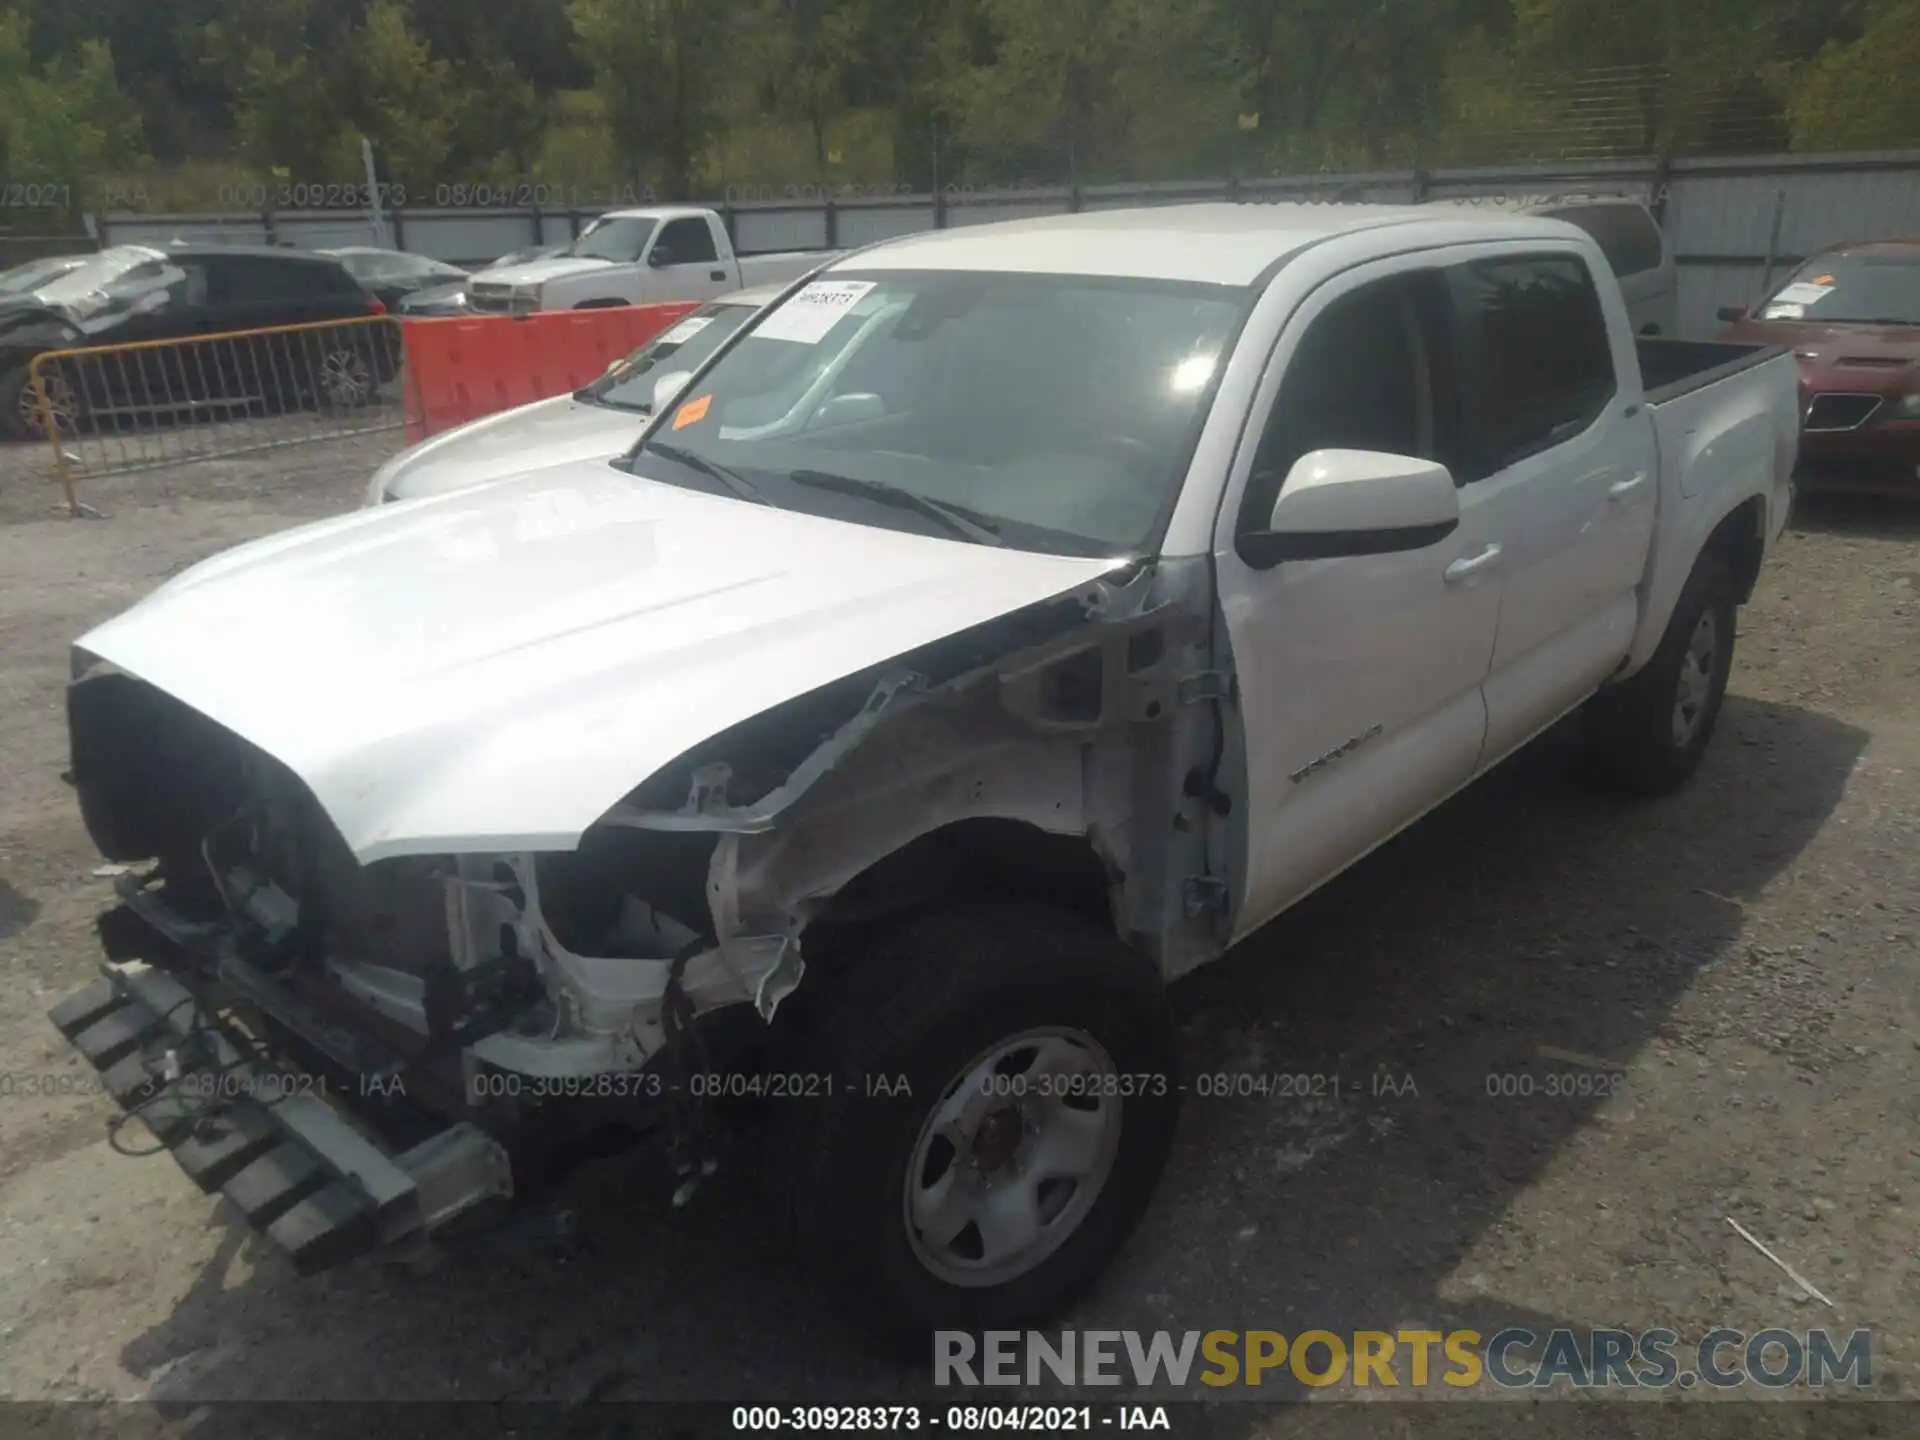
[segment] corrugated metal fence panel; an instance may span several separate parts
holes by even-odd
[[[1800,169],[1755,173],[1684,172],[1674,175],[1669,223],[1679,255],[1764,257],[1777,206],[1782,220],[1778,253],[1800,257],[1841,241],[1920,235],[1920,166],[1888,166],[1884,168]]]
[[[735,207],[733,211],[733,230],[735,250],[743,254],[749,254],[828,248],[826,211],[823,204],[798,207]]]
[[[1494,196],[1534,200],[1581,195],[1629,195],[1646,199],[1655,180],[1655,169],[1649,161],[1573,163],[1549,166],[1487,167],[1435,170],[1427,178],[1427,197],[1434,199]]]
[[[530,212],[487,212],[452,210],[402,211],[399,224],[401,243],[406,250],[457,264],[472,264],[489,260],[511,251],[548,243],[562,243],[570,237],[565,230],[566,219],[561,217],[561,237],[551,241],[541,239],[536,217]]]
[[[203,242],[264,244],[270,240],[264,217],[205,214],[137,214],[101,216],[100,231],[101,245],[134,244],[161,244],[174,240]]]
[[[881,205],[851,205],[841,208],[836,216],[839,246],[851,249],[904,235],[919,233],[935,228],[935,208],[931,197],[926,197],[923,202]]]
[[[569,244],[574,238],[576,233],[572,217],[568,214],[543,211],[536,217],[539,236],[529,244],[540,246]]]
[[[1762,265],[1740,264],[1691,264],[1681,267],[1679,293],[1680,338],[1713,339],[1725,327],[1717,314],[1723,306],[1749,307],[1762,298],[1761,289],[1764,272]],[[1773,282],[1776,287],[1784,281],[1787,270],[1776,269]]]

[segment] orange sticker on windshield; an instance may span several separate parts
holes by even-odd
[[[690,401],[679,408],[672,422],[671,428],[675,431],[697,423],[706,417],[711,405],[713,395],[707,394]]]
[[[1831,286],[1835,284],[1835,276],[1831,274],[1826,274],[1817,277],[1809,283],[1818,285]]]

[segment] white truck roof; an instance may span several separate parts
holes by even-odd
[[[1476,235],[1528,239],[1564,239],[1579,233],[1561,222],[1508,213],[1438,213],[1427,205],[1213,203],[1066,214],[929,232],[903,237],[848,256],[831,268],[862,271],[935,269],[1073,274],[1249,285],[1279,260],[1312,243],[1386,226],[1422,225],[1459,232],[1470,219]]]
[[[594,218],[602,220],[638,218],[651,218],[666,221],[683,218],[707,218],[715,214],[709,207],[662,205],[626,208],[606,211]]]

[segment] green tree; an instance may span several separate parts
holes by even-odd
[[[1790,83],[1788,110],[1794,149],[1851,150],[1910,147],[1920,135],[1920,0],[1881,0],[1866,13],[1860,35],[1850,42],[1828,41],[1814,61],[1795,74]]]
[[[25,193],[48,192],[49,203],[28,211],[30,222],[74,225],[86,204],[86,182],[105,168],[129,164],[143,157],[139,114],[119,88],[110,44],[103,39],[83,40],[74,52],[37,65],[31,55],[28,17],[16,10],[0,10],[0,173],[11,183],[28,187]]]
[[[663,191],[672,198],[690,198],[702,148],[722,122],[721,89],[734,56],[730,42],[738,32],[738,0],[571,0],[567,8],[600,93],[614,145],[624,157],[658,176]]]

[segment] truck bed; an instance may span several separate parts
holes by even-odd
[[[1656,407],[1732,375],[1754,367],[1788,351],[1776,346],[1674,340],[1649,337],[1635,338],[1647,404]]]

